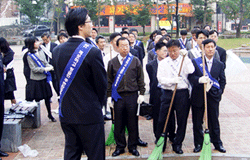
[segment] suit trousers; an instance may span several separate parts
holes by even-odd
[[[219,102],[215,101],[208,93],[207,96],[207,100],[208,118],[208,125],[211,141],[214,145],[215,146],[222,144],[222,142],[220,138],[220,133],[219,116]],[[203,106],[196,106],[194,103],[192,106],[192,114],[193,128],[194,142],[195,146],[200,145],[202,145],[203,141],[204,130],[202,126],[203,122],[204,112],[204,104],[201,105]]]
[[[52,83],[53,87],[57,94],[58,97],[60,94],[60,86],[55,73],[54,71],[50,71],[52,79]]]
[[[169,119],[170,119],[174,116],[174,112],[176,115],[177,123],[177,127],[176,136],[174,139],[173,145],[180,146],[181,146],[185,136],[187,123],[187,120],[190,108],[189,94],[188,89],[180,89],[176,91],[176,92],[174,100]],[[158,123],[157,136],[157,140],[159,139],[163,131],[171,101],[173,92],[172,90],[164,90],[163,88],[162,92],[161,101],[161,105]],[[169,122],[166,129],[166,134],[169,130]]]
[[[88,160],[104,160],[105,158],[105,141],[104,128],[104,124],[102,121],[101,123],[95,124],[86,125],[82,124],[73,124],[61,123],[61,126],[63,131],[65,135],[65,145],[64,156],[64,160],[80,160],[82,154],[84,150],[88,158]]]
[[[125,126],[127,126],[128,132],[128,149],[136,149],[137,144],[138,140],[138,117],[136,116],[137,110],[137,102],[138,94],[139,93],[136,92],[132,93],[126,95],[122,94],[119,95],[123,98],[122,99],[118,99],[118,101],[114,103],[114,112],[115,116],[114,125],[114,135],[117,146],[115,147],[118,149],[124,149],[126,146],[125,129],[124,131]]]

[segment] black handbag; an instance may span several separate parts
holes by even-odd
[[[140,110],[139,114],[140,116],[151,115],[152,113],[153,105],[148,103],[143,102],[143,103],[140,104]]]

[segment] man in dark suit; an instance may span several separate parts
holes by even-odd
[[[226,69],[226,50],[218,46],[216,46],[216,50],[218,51],[220,57],[220,61],[223,62],[225,66],[224,66]],[[219,34],[216,30],[213,30],[209,32],[209,38],[212,39],[217,43]]]
[[[46,49],[52,53],[53,49],[58,45],[55,43],[51,42],[51,38],[49,34],[49,33],[46,32],[42,34],[41,37],[43,41],[42,45],[45,46]],[[59,96],[59,84],[54,71],[50,71],[52,77],[52,81],[53,87],[55,90],[58,96]],[[45,53],[46,59],[49,63],[50,64],[54,65],[53,64],[52,59],[46,54]]]
[[[220,137],[219,114],[219,103],[226,84],[226,81],[223,63],[214,57],[216,43],[212,39],[208,39],[201,42],[204,46],[205,54],[205,61],[208,72],[212,76],[203,76],[202,66],[202,62],[201,57],[192,60],[193,64],[195,68],[195,72],[188,77],[189,80],[193,87],[191,96],[192,114],[194,141],[195,148],[193,152],[197,152],[201,151],[203,142],[203,130],[202,126],[204,113],[204,89],[203,84],[206,83],[207,85],[207,103],[208,121],[208,125],[210,133],[211,141],[215,147],[215,149],[221,152],[225,153],[226,151],[223,146]],[[212,88],[209,82],[213,82]]]
[[[145,52],[144,45],[141,41],[137,40],[138,36],[138,30],[134,28],[132,28],[131,30],[130,28],[130,33],[133,33],[135,36],[136,41],[135,39],[135,45],[141,47],[142,48],[142,52],[141,56],[142,60],[145,56]]]
[[[128,38],[130,42],[130,46],[133,47],[131,48],[137,50],[139,57],[139,59],[143,67],[143,60],[144,56],[145,56],[142,48],[141,47],[141,46],[136,45],[136,37],[134,33],[129,33],[129,37]]]
[[[184,49],[188,50],[187,51],[193,48],[192,47],[192,46],[190,41],[186,38],[187,36],[187,30],[182,30],[180,31],[181,37],[179,40],[181,44],[181,48]]]
[[[3,129],[4,111],[4,92],[5,94],[4,87],[4,69],[3,65],[2,54],[0,54],[0,149],[1,147],[1,141]],[[6,157],[8,156],[8,154],[0,150],[0,157]],[[0,158],[0,159],[1,160],[3,159]]]
[[[158,63],[162,60],[167,57],[167,48],[165,43],[161,42],[162,43],[157,43],[155,48],[157,55],[157,59],[152,60],[151,62],[146,65],[146,70],[147,70],[150,82],[149,84],[150,88],[150,96],[149,103],[153,105],[153,130],[156,138],[157,125],[159,116],[160,107],[161,103],[160,96],[161,98],[161,89],[162,88],[158,87],[157,73],[158,67]],[[172,142],[175,136],[175,118],[173,115],[172,117],[169,121],[169,137]]]
[[[70,85],[62,98],[63,85],[60,86],[61,97],[60,101],[59,114],[62,129],[65,135],[65,144],[64,159],[67,160],[75,159],[80,160],[84,150],[90,160],[105,160],[105,147],[104,124],[102,109],[102,104],[107,90],[107,77],[102,58],[101,51],[91,45],[88,37],[90,36],[92,27],[92,22],[88,14],[88,11],[84,8],[79,7],[70,10],[66,16],[65,27],[71,39],[55,48],[53,52],[53,59],[55,62],[55,71],[59,80],[67,76],[63,76],[65,68],[76,49],[80,44],[82,48],[88,47],[92,49],[88,51],[79,51],[78,56],[81,53],[86,55]],[[66,68],[66,71],[69,70],[69,74],[71,69]]]
[[[137,151],[138,139],[138,117],[136,116],[138,104],[140,104],[144,101],[144,97],[145,87],[143,70],[141,65],[139,59],[132,55],[129,50],[129,40],[124,37],[120,37],[117,41],[118,50],[120,54],[116,56],[116,57],[109,61],[108,66],[108,90],[107,94],[108,98],[108,106],[113,107],[115,114],[115,128],[114,133],[116,144],[117,144],[116,149],[111,156],[117,156],[125,152],[126,143],[125,132],[124,128],[127,126],[129,136],[128,141],[128,146],[129,152],[136,156],[139,156],[139,152]],[[138,90],[141,93],[138,97]],[[113,106],[112,99],[115,101]]]
[[[139,59],[140,59],[140,56],[138,50],[132,48],[131,43],[130,46],[130,53],[135,56]],[[129,36],[129,33],[126,31],[122,31],[121,34],[121,36],[127,38],[128,40]]]

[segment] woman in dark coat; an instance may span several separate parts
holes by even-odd
[[[11,104],[16,104],[15,95],[14,97],[14,92],[16,89],[16,85],[14,72],[13,65],[14,58],[14,54],[13,50],[9,47],[9,45],[5,38],[1,37],[0,38],[0,51],[2,55],[3,59],[4,70],[5,74],[5,78],[4,82],[5,86],[5,95],[4,99],[9,99],[11,100]]]

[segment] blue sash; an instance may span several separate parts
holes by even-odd
[[[138,46],[140,46],[138,45],[142,42],[137,40],[136,41],[135,45]]]
[[[125,73],[129,67],[132,61],[134,56],[132,54],[131,56],[128,54],[122,64],[118,71],[114,80],[114,83],[112,85],[112,98],[117,102],[118,99],[122,99],[120,95],[118,94],[117,89]]]
[[[154,47],[152,50],[155,55],[157,55],[157,54]]]
[[[42,67],[45,68],[44,64],[42,63],[38,57],[34,54],[31,54],[29,51],[28,56],[30,56],[37,65],[38,67]],[[50,72],[46,72],[44,71],[45,76],[46,75],[47,82],[48,84],[51,80],[52,81],[51,73]]]
[[[182,40],[180,38],[179,40],[181,47],[181,49],[186,49],[185,45],[184,45]]]
[[[212,84],[212,86],[213,86],[218,89],[220,89],[220,85],[217,80],[213,78],[208,70],[207,66],[205,65],[206,76],[207,74],[210,79]],[[202,65],[203,67],[202,62],[202,58],[200,57],[195,59],[194,59],[201,72],[203,73],[203,68]]]
[[[59,114],[62,118],[63,116],[61,112],[61,106],[63,99],[64,96],[73,80],[77,72],[86,56],[89,52],[90,50],[93,46],[88,43],[84,41],[76,48],[76,49],[72,55],[65,68],[60,81],[60,99],[59,110]]]

